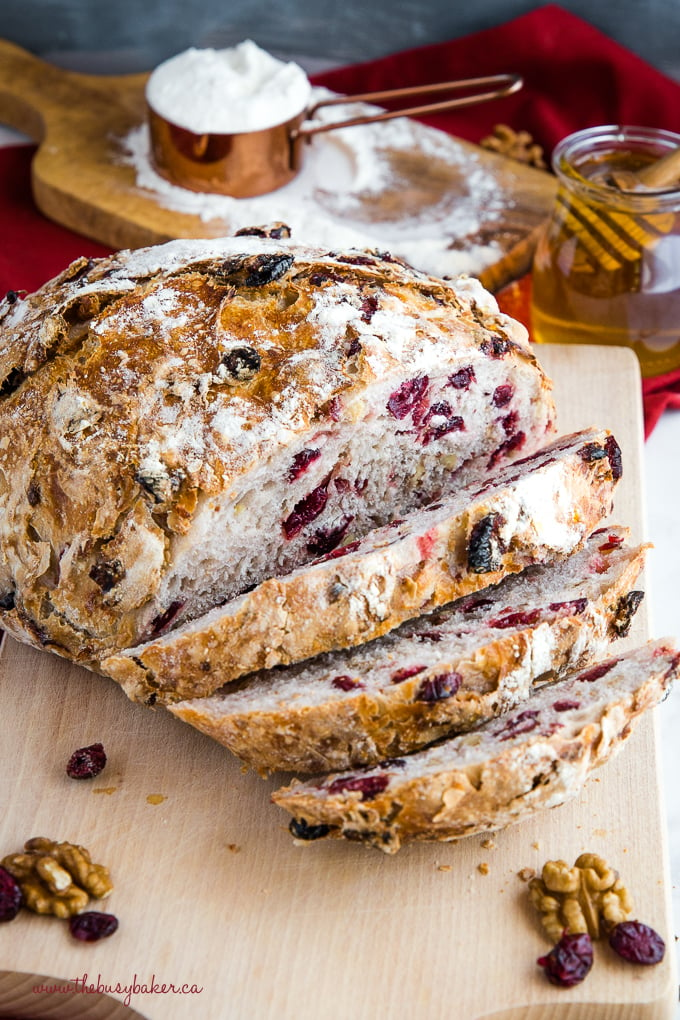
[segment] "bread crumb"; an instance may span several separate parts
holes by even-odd
[[[242,850],[241,846],[235,843],[229,843],[231,844],[227,844],[227,848],[232,852],[234,853],[238,853]]]
[[[485,875],[489,875],[489,866],[487,862],[482,862],[476,867],[480,874]]]
[[[531,879],[535,877],[536,873],[535,869],[529,867],[525,867],[520,870],[517,874],[521,881],[526,882],[530,881]]]
[[[453,869],[451,865],[438,865],[438,870],[441,872],[449,872]]]
[[[492,838],[486,838],[480,844],[482,848],[487,849],[496,849],[496,844]]]
[[[532,848],[538,851],[539,849],[540,851],[540,842],[537,841],[531,844]]]
[[[110,795],[118,791],[118,787],[113,786],[111,787],[104,787],[94,788],[91,792],[94,794],[103,794]]]
[[[146,798],[147,803],[153,805],[158,805],[167,799],[164,795],[158,794],[149,794]]]

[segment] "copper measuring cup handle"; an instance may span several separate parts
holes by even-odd
[[[473,105],[510,95],[523,87],[523,78],[517,74],[499,74],[427,85],[371,92],[348,96],[340,96],[322,100],[310,107],[306,114],[307,119],[312,118],[316,111],[325,106],[346,105],[359,102],[370,102],[393,99],[402,99],[417,95],[426,95],[482,87],[484,91],[428,104],[360,116],[341,121],[310,125],[302,124],[290,131],[291,140],[305,139],[309,140],[315,135],[342,128],[378,122],[409,115],[413,116],[444,111],[458,107]]]

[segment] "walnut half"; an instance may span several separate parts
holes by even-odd
[[[571,869],[564,860],[547,861],[543,868],[541,877],[532,879],[529,883],[529,895],[532,903],[540,913],[543,926],[551,939],[557,943],[565,932],[569,934],[589,934],[594,940],[600,937],[602,926],[607,930],[631,916],[633,905],[629,893],[616,872],[599,856],[588,852],[579,856]]]
[[[61,918],[67,918],[81,912],[87,905],[90,898],[103,899],[110,895],[113,889],[108,869],[104,866],[92,863],[89,852],[82,846],[66,842],[58,842],[42,837],[34,837],[25,843],[23,852],[5,856],[0,863],[17,881],[23,893],[25,905],[38,914],[52,914]]]

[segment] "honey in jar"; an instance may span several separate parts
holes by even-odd
[[[631,347],[638,356],[643,376],[658,375],[680,367],[680,183],[657,191],[638,186],[635,174],[680,145],[680,135],[656,129],[606,126],[588,129],[566,137],[555,149],[552,162],[559,184],[553,213],[538,244],[532,271],[532,334],[537,342],[604,344]]]

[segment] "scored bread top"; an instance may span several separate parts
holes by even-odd
[[[238,515],[246,478],[262,493],[273,479],[283,489],[292,466],[305,468],[309,438],[333,434],[376,416],[372,401],[397,401],[386,418],[395,435],[409,432],[431,460],[453,455],[445,468],[451,477],[469,461],[481,467],[528,452],[554,427],[549,383],[530,352],[524,328],[499,312],[494,300],[474,281],[443,282],[423,275],[389,257],[358,252],[328,253],[261,238],[240,237],[215,241],[180,241],[95,261],[81,259],[32,296],[0,304],[0,600],[7,628],[20,638],[95,665],[103,650],[128,646],[179,615],[187,618],[250,585],[310,558],[304,535],[276,539],[288,552],[268,561],[264,553],[249,573],[245,548],[221,568],[215,535],[222,529],[225,559],[237,535],[271,535],[278,490],[258,502],[251,534],[243,530],[249,512]],[[422,396],[430,377],[462,364],[488,380],[483,393],[468,396],[468,419],[452,413],[461,388],[453,384],[447,401],[434,400],[417,424],[413,393],[399,390],[405,379]],[[399,480],[393,497],[385,496],[384,520],[434,493],[400,493]],[[288,522],[305,492],[303,478],[283,494]],[[331,536],[349,526],[341,506],[327,528]],[[361,534],[377,523],[367,514],[354,522]],[[329,494],[325,475],[311,493]],[[517,392],[517,410],[505,401],[510,390]],[[509,372],[513,384],[495,396]],[[322,471],[322,457],[309,471]]]

